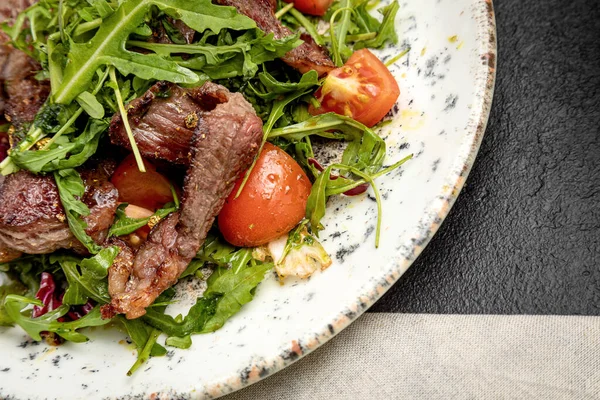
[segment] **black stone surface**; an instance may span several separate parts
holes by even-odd
[[[600,4],[597,0],[558,1],[495,0],[499,48],[496,92],[487,131],[479,155],[465,187],[440,230],[418,260],[401,279],[371,310],[377,312],[532,314],[577,314],[600,315]]]

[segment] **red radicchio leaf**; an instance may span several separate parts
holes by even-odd
[[[72,306],[69,312],[68,313],[69,318],[74,321],[79,319],[86,315],[94,308],[94,304],[90,301],[89,300],[86,304],[79,306]]]
[[[0,133],[0,162],[4,160],[7,156],[8,151],[10,146],[9,143],[7,135],[4,133]]]
[[[32,314],[32,318],[36,318],[61,306],[62,304],[62,296],[58,297],[56,295],[56,285],[52,276],[50,273],[42,272],[39,290],[36,294],[36,298],[42,302],[44,306],[34,306]]]
[[[360,185],[343,193],[344,195],[349,196],[356,196],[364,193],[368,190],[369,186],[369,184],[368,183],[364,183]]]

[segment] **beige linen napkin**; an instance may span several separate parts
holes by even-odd
[[[600,317],[554,316],[481,316],[459,315],[384,314],[367,313],[323,347],[281,372],[245,389],[225,397],[224,400],[355,399],[600,399]]]

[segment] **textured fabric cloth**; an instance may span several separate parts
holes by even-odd
[[[248,388],[225,397],[226,400],[266,399],[270,400],[341,399],[600,399],[600,317],[554,316],[483,316],[367,313],[330,342],[290,367]]]

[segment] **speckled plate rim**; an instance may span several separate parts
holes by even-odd
[[[478,104],[474,105],[466,129],[465,144],[460,147],[461,152],[456,155],[454,164],[444,181],[443,191],[422,218],[419,224],[421,230],[412,240],[414,246],[406,251],[400,250],[391,264],[388,275],[356,298],[338,318],[315,332],[311,339],[305,343],[302,339],[293,340],[288,348],[282,349],[278,357],[249,366],[247,370],[246,379],[241,379],[238,373],[224,382],[215,384],[211,387],[204,388],[203,394],[215,398],[226,395],[255,383],[278,372],[307,355],[328,341],[348,326],[370,307],[401,277],[420,254],[435,234],[448,214],[463,187],[475,160],[485,132],[492,104],[496,75],[497,44],[495,14],[492,0],[473,0],[474,6],[479,8],[480,14],[486,21],[480,21],[478,34],[479,54],[481,65],[475,76],[475,87],[477,92],[481,92],[481,99]]]

